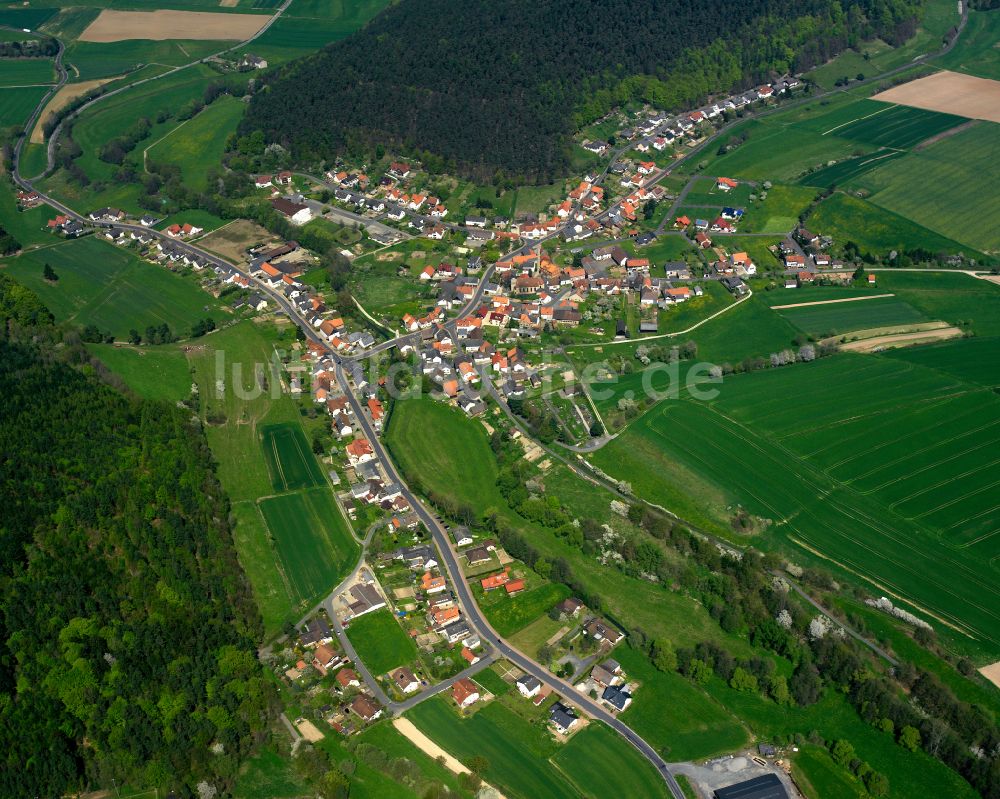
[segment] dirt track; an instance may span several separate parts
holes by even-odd
[[[1000,662],[997,662],[981,668],[978,670],[985,678],[991,682],[998,688],[1000,688]]]
[[[463,764],[440,747],[420,731],[412,722],[404,718],[395,718],[392,723],[396,729],[422,751],[434,759],[443,758],[444,764],[448,769],[457,774],[470,773],[469,769]]]
[[[776,310],[815,306],[877,299],[892,297],[896,295],[890,293],[876,295],[868,295],[846,298],[842,298],[830,300],[826,300],[777,305],[771,307],[772,310]]]
[[[979,119],[1000,123],[1000,81],[986,79],[949,71],[943,71],[895,87],[875,95],[871,99],[929,110],[949,113],[973,119]]]
[[[938,329],[888,335],[847,342],[839,346],[840,351],[870,352],[878,348],[905,346],[935,342],[963,336],[962,331],[955,327],[946,327]]]
[[[104,9],[79,37],[80,41],[104,43],[138,39],[153,40],[242,40],[250,38],[266,24],[270,17],[263,14],[249,14],[169,10],[143,11],[121,11]]]

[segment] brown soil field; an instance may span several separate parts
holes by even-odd
[[[49,101],[31,133],[30,143],[44,143],[43,122],[50,113],[54,113],[65,107],[75,99],[92,89],[114,80],[119,76],[63,85]]]
[[[252,246],[266,242],[277,241],[267,230],[253,222],[240,219],[232,222],[203,237],[198,241],[200,246],[223,257],[234,263],[239,263],[245,260],[245,250]]]
[[[947,71],[943,71],[897,86],[875,95],[872,99],[918,108],[1000,123],[1000,81],[993,80]]]
[[[171,10],[141,11],[121,11],[104,9],[79,37],[80,41],[104,43],[138,39],[157,40],[245,40],[257,33],[270,18],[262,14],[238,14]]]
[[[998,688],[1000,688],[1000,662],[996,662],[994,663],[979,669],[980,673],[988,680],[994,684]]]

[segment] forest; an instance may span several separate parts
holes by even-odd
[[[667,4],[646,0],[585,0],[569,4],[546,0],[494,3],[487,0],[401,0],[350,37],[269,74],[264,90],[256,94],[242,123],[241,135],[262,130],[267,141],[288,148],[299,163],[328,160],[342,154],[363,155],[381,146],[437,162],[445,169],[482,181],[500,174],[518,181],[541,182],[568,171],[570,134],[616,106],[631,100],[648,101],[665,110],[688,108],[716,92],[753,85],[776,75],[809,69],[861,40],[880,37],[896,45],[913,34],[921,5],[915,0],[753,0],[738,5],[717,0],[680,0]]]
[[[173,791],[180,797],[227,792],[242,760],[266,732],[277,702],[256,656],[262,625],[232,543],[228,502],[216,478],[205,438],[189,411],[128,396],[101,379],[99,363],[91,360],[76,330],[53,326],[51,315],[32,293],[0,274],[0,672],[0,796],[9,797],[56,796],[113,784]]]

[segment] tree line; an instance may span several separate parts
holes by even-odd
[[[780,74],[808,69],[861,40],[879,36],[895,43],[905,39],[921,9],[916,0],[806,0],[755,0],[735,5],[718,0],[678,0],[669,4],[628,0],[585,0],[567,5],[550,0],[519,0],[500,4],[482,0],[405,0],[387,9],[362,30],[316,54],[290,63],[267,76],[265,89],[255,95],[239,130],[243,136],[261,130],[266,141],[282,145],[298,163],[328,162],[338,155],[367,157],[381,145],[411,156],[431,153],[440,167],[484,182],[499,174],[523,182],[543,182],[568,171],[572,132],[630,100],[649,102],[665,110],[679,110],[704,101],[714,93],[753,85]]]
[[[126,395],[99,379],[104,367],[91,359],[76,330],[54,326],[51,315],[33,293],[0,275],[0,389],[4,398],[0,425],[0,589],[0,796],[60,796],[117,783],[173,791],[182,798],[197,795],[199,784],[223,794],[231,787],[242,760],[265,734],[276,705],[275,693],[255,657],[263,627],[233,545],[228,502],[217,480],[205,438],[186,410]]]

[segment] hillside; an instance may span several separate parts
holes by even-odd
[[[72,364],[87,358],[76,334],[51,327],[51,316],[30,293],[0,275],[0,452],[0,672],[0,795],[7,797],[59,796],[112,781],[140,788],[171,788],[187,796],[202,779],[222,792],[267,724],[271,692],[256,659],[259,618],[232,545],[227,502],[216,480],[204,436],[189,425],[190,414],[163,404],[130,399]]]
[[[572,5],[545,0],[493,3],[488,0],[401,0],[352,37],[284,67],[270,77],[267,89],[256,96],[243,122],[242,133],[264,130],[266,139],[290,147],[298,161],[329,159],[340,153],[361,154],[382,144],[420,155],[433,154],[432,162],[483,180],[499,170],[518,179],[537,181],[562,173],[567,165],[568,135],[582,123],[597,118],[613,106],[629,100],[646,100],[664,109],[687,107],[715,91],[756,83],[774,74],[809,69],[860,39],[878,36],[897,43],[911,35],[921,6],[912,0],[806,0],[754,0],[741,4],[687,0],[666,5],[645,0],[583,0]]]

